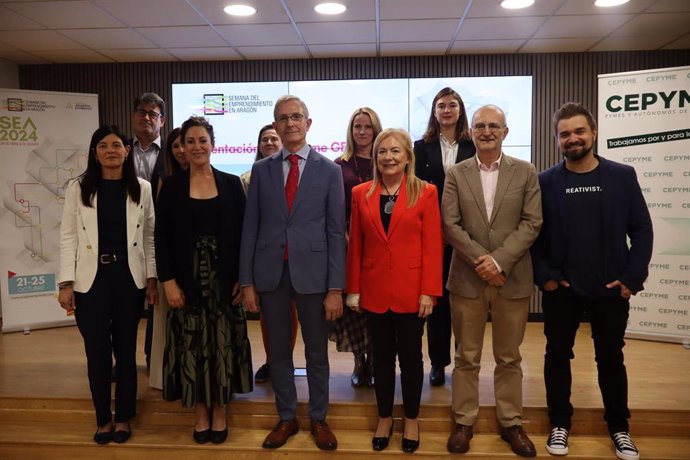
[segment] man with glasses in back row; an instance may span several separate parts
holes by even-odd
[[[519,456],[534,457],[537,451],[522,427],[522,374],[520,350],[527,322],[529,300],[534,291],[530,247],[537,237],[542,224],[541,197],[536,171],[532,164],[506,155],[502,152],[502,143],[508,132],[505,115],[499,107],[488,105],[479,108],[472,117],[472,138],[476,148],[476,155],[455,165],[448,170],[442,200],[442,220],[445,239],[454,248],[447,285],[450,297],[453,330],[457,343],[452,381],[452,410],[456,425],[448,440],[447,449],[454,454],[468,452],[479,407],[479,373],[487,314],[491,311],[493,352],[496,365],[494,372],[494,393],[501,438],[510,444],[512,450]]]
[[[132,127],[134,134],[132,141],[132,152],[137,176],[148,181],[152,184],[152,193],[155,204],[157,196],[157,186],[158,180],[163,170],[163,155],[159,154],[162,148],[162,140],[160,132],[166,120],[165,102],[157,93],[147,92],[136,98],[134,102],[134,110],[132,114]],[[144,349],[146,357],[146,367],[150,370],[151,351],[153,331],[153,306],[149,305],[146,311],[147,324]]]
[[[337,449],[337,441],[325,420],[329,401],[328,323],[342,315],[342,293],[345,281],[345,205],[343,181],[340,167],[307,145],[306,135],[312,123],[305,103],[296,96],[287,95],[278,99],[274,107],[274,126],[283,143],[283,149],[253,164],[242,234],[240,253],[240,276],[245,308],[251,312],[261,311],[266,323],[270,357],[271,379],[280,420],[263,442],[263,448],[279,448],[300,429],[296,418],[297,400],[291,342],[292,330],[292,298],[296,301],[305,349],[311,431],[317,447],[323,450]]]

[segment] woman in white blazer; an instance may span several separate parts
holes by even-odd
[[[129,421],[136,413],[137,378],[135,357],[137,328],[144,302],[144,295],[150,305],[157,302],[154,238],[154,212],[150,183],[136,177],[133,160],[124,135],[114,126],[102,126],[93,135],[90,144],[86,171],[67,186],[60,232],[60,267],[58,300],[62,308],[75,314],[76,322],[85,344],[89,383],[96,414],[98,427],[93,440],[101,445],[112,441],[123,443],[132,435]],[[112,355],[116,360],[115,418],[110,414]]]

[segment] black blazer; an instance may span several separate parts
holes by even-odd
[[[175,279],[182,290],[189,304],[198,302],[197,291],[195,287],[193,262],[194,242],[192,223],[189,218],[191,202],[189,195],[190,183],[189,170],[182,171],[164,179],[158,200],[156,212],[155,240],[157,272],[160,282]],[[245,196],[241,182],[237,176],[221,172],[212,167],[221,203],[220,225],[218,236],[219,251],[218,264],[218,277],[222,304],[230,304],[233,286],[239,279],[239,249],[245,206]]]
[[[439,139],[426,143],[422,138],[414,143],[415,165],[415,175],[419,178],[433,184],[437,187],[438,193],[439,205],[443,195],[443,191],[446,174],[443,167],[441,147]],[[456,164],[464,160],[472,157],[475,153],[475,147],[473,142],[469,140],[459,140],[457,155],[455,162]]]

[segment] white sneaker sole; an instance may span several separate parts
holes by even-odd
[[[545,445],[546,449],[549,454],[556,456],[563,456],[567,455],[569,451],[568,447],[562,448],[556,448]]]
[[[638,454],[627,454],[616,450],[616,455],[618,459],[625,460],[639,460],[640,458],[639,452]],[[615,446],[614,449],[615,451]]]

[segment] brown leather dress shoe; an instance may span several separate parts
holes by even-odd
[[[513,452],[522,457],[536,457],[536,450],[534,445],[527,435],[521,425],[515,425],[513,426],[501,429],[501,438],[505,441],[509,443]]]
[[[335,450],[337,447],[337,439],[325,421],[316,421],[311,423],[311,433],[315,441],[317,447],[322,450]]]
[[[298,424],[296,419],[291,420],[280,420],[271,432],[266,437],[262,445],[263,448],[271,449],[280,447],[285,444],[290,437],[296,434],[299,430]]]
[[[447,450],[452,453],[464,453],[468,452],[471,440],[473,436],[473,427],[469,425],[457,424],[449,437],[447,444]]]

